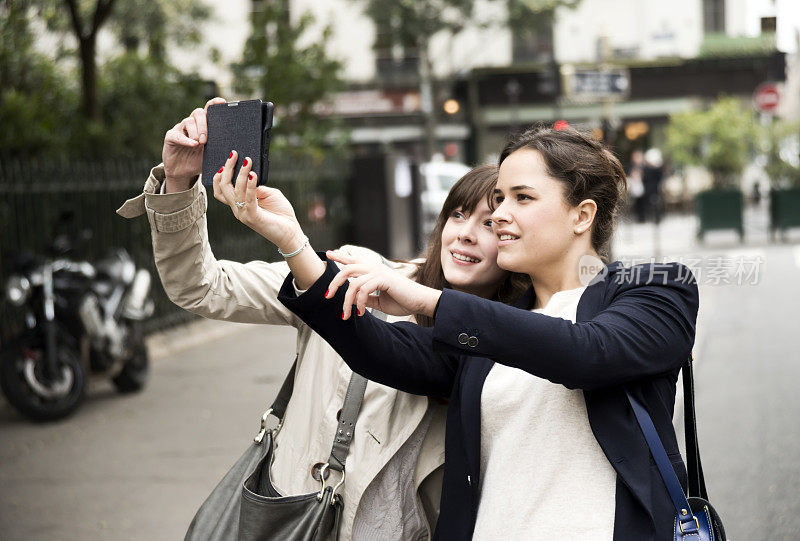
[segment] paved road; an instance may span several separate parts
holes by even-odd
[[[793,541],[800,539],[800,372],[798,301],[800,297],[800,246],[766,248],[763,278],[756,286],[739,285],[703,286],[701,290],[701,311],[698,326],[702,334],[694,353],[697,362],[696,379],[699,435],[709,493],[728,526],[730,538],[736,541],[748,540]]]
[[[702,245],[693,238],[697,226],[693,217],[672,216],[663,223],[657,236],[651,224],[623,224],[616,238],[615,257],[633,262],[652,257],[683,261],[699,274],[700,302],[694,358],[699,439],[709,494],[725,522],[729,538],[734,541],[797,541],[800,537],[800,363],[798,302],[800,298],[800,231],[790,231],[787,244],[770,244],[764,210],[749,208],[746,214],[746,242],[741,245],[735,232],[711,231]],[[682,439],[682,407],[677,407],[675,423]],[[737,277],[736,268],[744,269]]]
[[[205,322],[198,328],[156,338],[152,346],[162,354],[154,362],[151,384],[142,395],[119,397],[105,384],[95,385],[85,406],[72,418],[56,425],[36,426],[23,421],[5,405],[0,405],[0,529],[2,540],[169,540],[181,538],[196,508],[253,436],[260,414],[275,392],[294,355],[294,331],[286,328]],[[691,240],[694,222],[678,217],[666,221],[661,230],[662,252],[701,259],[701,302],[695,358],[700,440],[711,498],[724,517],[732,541],[800,540],[800,411],[797,301],[800,297],[800,244],[768,245],[762,223],[751,219],[747,244],[740,247],[734,235],[723,232],[712,234],[704,247]],[[717,259],[762,262],[756,284],[713,285],[706,278]],[[652,229],[647,225],[625,225],[620,231],[616,255],[644,257],[654,254]],[[177,343],[171,353],[164,345]]]
[[[187,338],[177,337],[186,349],[154,360],[151,383],[142,394],[120,398],[108,384],[96,384],[83,407],[75,416],[58,424],[38,426],[25,422],[4,404],[0,410],[0,536],[4,541],[71,540],[79,541],[168,540],[182,539],[194,512],[234,460],[242,453],[257,431],[260,417],[273,398],[294,357],[295,332],[292,328],[205,322]],[[201,346],[190,347],[192,341],[203,341]],[[213,341],[203,339],[210,334]]]

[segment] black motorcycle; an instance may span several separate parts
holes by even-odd
[[[62,419],[75,411],[84,398],[88,374],[100,374],[110,378],[118,391],[128,393],[142,389],[147,379],[149,364],[141,323],[152,314],[154,306],[150,297],[151,275],[146,269],[138,269],[125,249],[118,249],[108,257],[94,264],[69,257],[84,238],[77,242],[62,234],[56,240],[45,258],[27,256],[18,259],[5,287],[6,300],[20,309],[24,322],[16,336],[4,344],[0,356],[0,385],[10,404],[28,418],[38,421]]]

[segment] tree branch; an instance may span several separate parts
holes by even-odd
[[[92,33],[96,33],[110,14],[116,0],[98,0],[96,8],[94,13],[92,25]]]
[[[84,37],[82,30],[82,25],[76,4],[76,0],[65,0],[70,15],[70,19],[74,30],[79,41],[83,41]]]

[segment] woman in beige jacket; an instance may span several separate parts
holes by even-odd
[[[277,300],[278,291],[291,269],[306,257],[317,257],[309,247],[287,261],[272,263],[254,261],[244,264],[215,258],[208,241],[206,220],[207,194],[197,177],[202,165],[202,150],[207,137],[204,109],[198,109],[166,133],[162,164],[152,169],[142,194],[126,202],[117,212],[128,218],[146,214],[150,224],[156,265],[167,295],[176,304],[203,317],[238,322],[289,325],[297,329],[297,366],[292,397],[286,410],[284,425],[276,439],[277,451],[271,472],[275,487],[284,495],[317,491],[320,483],[311,476],[313,466],[325,462],[338,424],[337,419],[352,372],[330,346]],[[369,381],[347,463],[347,476],[341,491],[344,503],[340,534],[343,539],[385,539],[408,540],[429,539],[438,516],[444,446],[445,406]],[[491,229],[487,199],[497,175],[496,166],[483,166],[466,175],[451,191],[437,222],[425,262],[394,265],[432,288],[448,286],[488,297],[509,300],[524,289],[519,277],[500,270],[496,263],[496,242]],[[382,256],[363,248],[345,246],[345,252],[380,261]],[[259,193],[267,200],[281,204],[279,191],[261,187]],[[237,158],[234,152],[224,166],[228,181]],[[287,237],[283,253],[295,251],[298,239]],[[235,209],[219,192],[215,183],[215,195]],[[297,222],[289,205],[287,219]],[[298,277],[296,288],[308,287]],[[225,101],[217,97],[208,104]]]

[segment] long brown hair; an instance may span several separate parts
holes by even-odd
[[[568,128],[559,130],[545,127],[536,127],[526,131],[509,141],[501,152],[498,165],[502,163],[510,154],[520,149],[529,149],[539,151],[546,165],[548,174],[562,184],[565,201],[573,208],[586,199],[593,199],[598,206],[592,227],[591,240],[592,246],[605,264],[609,262],[610,245],[618,216],[626,195],[626,174],[617,157],[590,133]]]
[[[454,211],[459,210],[472,213],[481,201],[485,200],[490,204],[492,192],[496,184],[498,173],[498,166],[491,164],[476,166],[456,182],[449,192],[429,239],[428,247],[423,255],[424,261],[418,264],[418,269],[414,277],[418,283],[440,290],[447,287],[452,287],[445,279],[441,262],[442,240],[442,232],[447,221]],[[493,300],[509,303],[517,299],[530,285],[530,278],[526,274],[509,273],[499,286]],[[423,326],[433,326],[433,319],[420,314],[416,316],[417,323]]]

